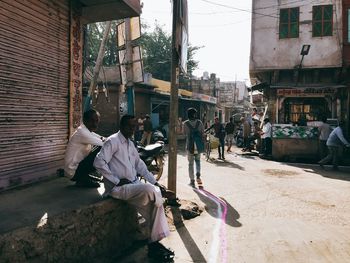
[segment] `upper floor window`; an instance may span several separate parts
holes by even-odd
[[[321,5],[319,6],[313,6],[313,28],[312,33],[313,31],[313,37],[332,36],[333,30],[333,5]]]
[[[281,9],[280,12],[280,20],[279,33],[279,37],[280,39],[289,38],[295,38],[299,37],[299,7],[295,7],[297,8],[291,8]]]

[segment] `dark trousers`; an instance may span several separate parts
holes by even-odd
[[[262,139],[262,151],[263,155],[271,155],[272,153],[272,139],[269,137]]]
[[[326,164],[331,161],[332,161],[333,167],[338,167],[339,157],[338,152],[339,154],[339,148],[341,147],[333,146],[328,146],[328,155],[326,157],[319,161],[319,164]]]
[[[101,146],[97,147],[90,152],[88,156],[87,156],[80,162],[76,171],[72,179],[72,181],[76,181],[78,182],[90,180],[89,173],[93,172],[97,171],[96,170],[93,165],[93,163],[98,152],[100,151],[101,147],[99,147]]]
[[[219,138],[219,140],[220,144],[218,148],[219,158],[224,158],[224,150],[225,142],[225,138]]]
[[[320,159],[322,159],[326,157],[328,153],[326,142],[328,141],[325,140],[319,140],[319,155]]]

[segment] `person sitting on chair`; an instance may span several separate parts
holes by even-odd
[[[69,178],[73,181],[75,181],[77,186],[88,187],[99,187],[98,178],[89,175],[97,170],[93,166],[94,159],[103,144],[104,137],[101,136],[95,133],[98,127],[100,120],[100,115],[97,111],[92,109],[93,110],[86,111],[83,116],[83,122],[73,134],[68,143],[65,156],[65,170]]]

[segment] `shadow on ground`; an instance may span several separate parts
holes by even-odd
[[[226,224],[231,226],[234,227],[240,227],[243,225],[237,220],[241,217],[237,210],[232,207],[225,199],[221,197],[219,198],[215,196],[209,192],[203,189],[198,189],[194,188],[193,191],[197,194],[200,199],[205,205],[205,210],[212,216],[216,218],[222,219]],[[220,205],[220,209],[218,209],[219,204]]]
[[[303,164],[297,163],[299,164],[289,163],[284,163],[287,165],[300,168],[304,170],[305,172],[320,175],[327,178],[339,180],[350,181],[350,167],[344,166],[340,166],[338,171],[336,171],[332,170],[332,166],[331,165],[327,165],[323,166],[326,168],[322,169],[320,166],[313,164]]]
[[[193,262],[199,262],[203,263],[207,262],[205,258],[188,230],[184,224],[182,220],[181,210],[177,207],[171,206],[171,211],[173,215],[174,222],[178,222],[175,225],[177,231],[190,256],[191,256]],[[176,256],[176,252],[175,250],[175,254]]]

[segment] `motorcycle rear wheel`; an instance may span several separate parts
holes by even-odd
[[[153,158],[155,159],[153,160],[149,170],[154,174],[156,180],[158,181],[161,177],[163,173],[165,160],[164,159],[164,155],[159,155]]]

